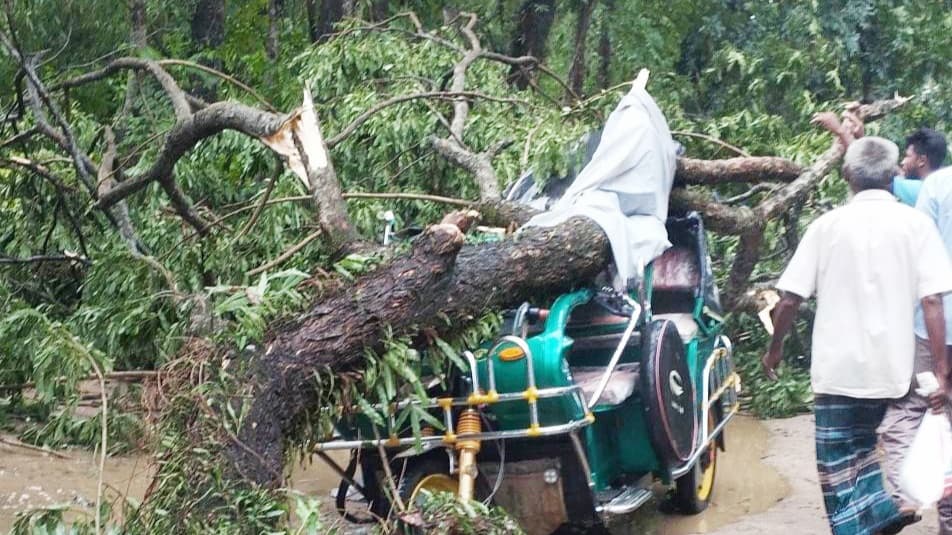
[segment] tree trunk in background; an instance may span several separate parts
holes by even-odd
[[[145,0],[129,0],[128,5],[130,13],[130,40],[134,50],[138,55],[147,45],[147,36],[146,19]],[[139,72],[132,72],[127,75],[127,84],[121,116],[126,117],[130,116],[135,106],[135,102],[142,80],[143,74]],[[125,130],[120,125],[117,129],[118,139],[122,138]]]
[[[510,50],[510,55],[517,57],[526,55],[533,56],[541,61],[545,60],[546,42],[551,29],[555,13],[555,0],[525,0],[520,8],[517,18],[517,23]],[[513,65],[510,71],[509,82],[521,89],[526,89],[534,78],[533,71],[525,66]]]
[[[598,49],[599,53],[599,68],[596,77],[596,82],[599,89],[606,89],[611,85],[610,76],[610,71],[612,51],[611,36],[611,22],[614,16],[615,6],[615,0],[605,0],[604,5],[604,11],[601,18],[601,24],[599,45]]]
[[[371,21],[378,22],[384,20],[387,16],[389,12],[389,0],[372,0],[370,15]]]
[[[277,58],[279,54],[279,22],[282,15],[283,7],[283,0],[269,0],[268,5],[268,12],[269,28],[266,43],[266,54],[269,60],[273,63]]]
[[[224,39],[225,0],[197,0],[191,23],[191,32],[193,41],[201,47],[207,47],[216,48],[222,44]]]
[[[225,0],[197,0],[191,22],[191,32],[193,41],[199,51],[209,48],[214,49],[218,47],[224,42],[225,22]],[[192,75],[190,78],[194,86],[193,90],[196,96],[207,101],[217,100],[217,94],[218,82]],[[204,61],[208,66],[220,70],[222,66],[220,60]]]
[[[308,32],[311,43],[316,43],[319,37],[318,28],[318,15],[317,0],[305,0],[305,4],[307,16]]]
[[[587,37],[588,31],[591,24],[592,14],[598,0],[579,0],[578,7],[578,17],[576,25],[574,52],[572,61],[568,76],[568,83],[576,95],[581,94],[586,74],[586,64],[585,57]]]
[[[345,15],[346,0],[322,0],[316,21],[316,37],[313,42],[320,42],[326,40],[327,36],[334,31],[334,24],[340,21]],[[312,38],[315,36],[312,32]]]
[[[145,0],[130,0],[129,2],[131,29],[131,37],[132,43],[138,51],[147,46],[146,13],[145,4]]]
[[[873,99],[873,92],[875,71],[879,67],[880,59],[880,55],[878,50],[876,50],[876,44],[880,42],[879,32],[879,28],[875,21],[867,21],[869,24],[861,25],[859,29],[858,50],[858,62],[860,69],[860,77],[862,100],[864,102],[871,102]]]

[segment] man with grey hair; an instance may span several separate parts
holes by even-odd
[[[791,328],[801,302],[816,293],[817,304],[812,339],[811,384],[814,392],[817,466],[829,523],[835,535],[868,535],[897,532],[915,516],[901,513],[884,486],[878,456],[876,431],[890,402],[908,393],[913,372],[913,314],[916,301],[921,302],[936,370],[945,370],[945,326],[941,294],[952,290],[952,266],[933,222],[923,214],[896,201],[889,191],[900,152],[894,143],[879,137],[865,137],[849,144],[841,171],[854,195],[848,203],[821,216],[810,225],[777,285],[783,296],[774,311],[774,333],[763,363],[766,374],[773,379],[782,357],[783,340]],[[941,390],[946,391],[945,373],[941,373]]]

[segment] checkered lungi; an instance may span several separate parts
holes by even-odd
[[[834,535],[872,535],[899,517],[898,507],[884,488],[877,449],[877,428],[882,420],[889,400],[861,399],[832,395],[817,395],[815,399],[817,467],[829,523]]]

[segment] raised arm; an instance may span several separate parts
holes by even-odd
[[[836,136],[845,149],[854,141],[864,135],[864,128],[863,123],[853,111],[847,111],[843,113],[843,122],[834,112],[823,112],[815,114],[811,120],[811,123],[822,127]]]

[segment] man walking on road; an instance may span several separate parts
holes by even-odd
[[[811,382],[815,396],[817,465],[829,524],[834,535],[867,535],[896,532],[913,517],[901,515],[894,501],[884,488],[877,452],[877,430],[891,400],[907,395],[913,372],[913,317],[915,303],[920,300],[941,392],[946,392],[945,326],[942,294],[952,290],[952,267],[934,223],[921,213],[897,202],[889,192],[900,152],[893,142],[877,137],[865,137],[848,145],[842,171],[855,195],[849,203],[818,218],[809,227],[777,286],[784,293],[775,311],[773,339],[762,361],[767,375],[773,377],[782,356],[782,345],[803,300],[817,294],[817,307],[812,340]]]
[[[886,475],[902,510],[915,510],[917,505],[899,490],[899,473],[902,462],[914,438],[922,419],[930,405],[929,400],[915,393],[916,384],[913,378],[913,388],[903,397],[890,403],[880,429],[881,438],[886,456]],[[938,229],[948,253],[952,255],[952,168],[946,168],[931,173],[922,186],[916,206],[932,220]],[[938,377],[942,371],[934,365],[930,356],[934,350],[931,346],[932,333],[928,331],[928,310],[917,308],[915,318],[916,343],[914,373],[934,371]],[[952,496],[939,501],[938,507],[940,535],[952,535]],[[944,347],[940,350],[949,355],[952,344],[952,314],[946,314]],[[942,410],[947,408],[948,399],[935,400],[934,409]],[[952,310],[952,294],[944,297],[944,310]]]

